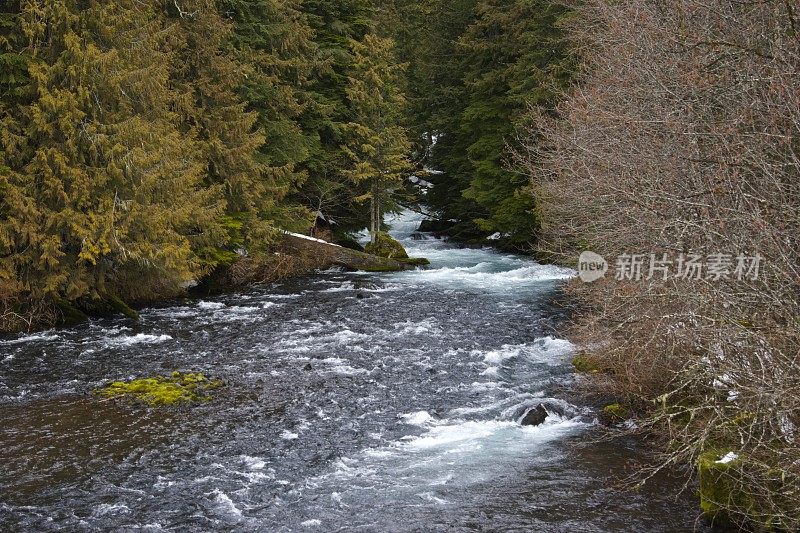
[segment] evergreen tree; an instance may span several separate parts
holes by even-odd
[[[199,187],[203,172],[193,142],[178,130],[168,78],[172,57],[165,49],[159,15],[152,4],[121,0],[109,3],[56,0],[45,4],[29,1],[21,2],[19,28],[26,38],[19,48],[29,53],[29,103],[3,109],[3,148],[6,170],[3,210],[6,218],[0,230],[2,277],[14,279],[32,302],[53,299],[105,298],[119,292],[128,297],[153,296],[152,291],[174,288],[201,272],[189,243],[189,234],[203,234],[217,214],[212,195]]]
[[[0,6],[0,104],[6,107],[20,103],[24,95],[29,79],[27,74],[28,58],[21,47],[23,36],[20,24],[20,1],[9,1]]]
[[[420,0],[418,38],[412,37],[413,43],[399,46],[407,54],[401,58],[410,63],[408,91],[412,118],[412,130],[416,139],[422,139],[423,145],[424,163],[441,172],[425,176],[435,186],[425,197],[429,207],[445,220],[463,220],[455,229],[454,234],[470,238],[475,231],[472,219],[485,215],[478,204],[463,197],[462,192],[468,187],[472,168],[467,155],[468,144],[460,133],[462,115],[468,99],[464,78],[468,60],[458,42],[474,18],[474,8],[477,0]]]
[[[403,119],[405,100],[399,86],[399,77],[402,67],[396,63],[393,52],[393,40],[368,33],[363,43],[352,41],[354,63],[347,87],[347,94],[353,121],[345,125],[346,143],[342,149],[353,165],[343,173],[361,193],[358,200],[370,200],[370,232],[374,241],[381,227],[383,210],[389,205],[389,194],[403,183],[404,172],[411,166],[408,157],[411,148],[405,128],[400,124]]]
[[[307,212],[298,205],[283,200],[304,182],[307,173],[302,169],[319,139],[319,135],[312,125],[307,125],[319,111],[309,91],[313,70],[317,64],[316,47],[312,39],[312,32],[298,0],[225,0],[220,3],[223,15],[234,22],[231,44],[240,62],[247,66],[246,75],[239,89],[240,96],[248,104],[248,110],[258,113],[257,127],[267,140],[255,155],[264,168],[264,178],[271,203],[259,205],[263,215],[287,230],[299,220],[304,228],[307,224]]]
[[[305,122],[307,128],[313,129],[319,133],[319,141],[313,148],[309,159],[305,166],[309,175],[301,194],[305,202],[316,208],[322,208],[338,222],[342,230],[357,230],[363,228],[368,219],[363,202],[356,201],[358,193],[352,190],[345,176],[345,170],[352,164],[340,148],[345,142],[346,124],[354,122],[347,94],[348,81],[354,61],[351,45],[352,41],[361,41],[374,25],[372,4],[369,0],[306,0],[302,5],[314,34],[314,41],[317,47],[317,69],[311,85],[311,96],[316,104],[315,111]]]
[[[427,0],[421,3],[422,28],[429,38],[421,41],[410,57],[409,95],[416,119],[414,135],[421,136],[427,132],[429,146],[426,163],[443,173],[429,176],[435,186],[426,199],[443,219],[460,220],[452,232],[467,239],[499,231],[510,236],[504,242],[524,249],[537,231],[533,199],[525,191],[527,178],[506,168],[505,155],[509,144],[513,144],[516,129],[529,104],[551,109],[560,90],[569,82],[572,64],[557,23],[567,10],[548,0]]]
[[[246,109],[247,105],[238,95],[251,69],[229,48],[232,37],[232,23],[219,13],[214,0],[183,0],[165,3],[167,22],[172,29],[172,49],[175,54],[171,76],[173,85],[178,94],[176,108],[184,134],[195,139],[204,168],[204,183],[211,193],[223,195],[220,204],[226,211],[221,225],[227,232],[227,244],[223,247],[199,245],[195,248],[206,265],[230,264],[236,259],[238,250],[244,247],[257,248],[267,245],[275,236],[274,228],[263,214],[273,203],[274,197],[269,189],[269,167],[255,156],[265,143],[265,135],[257,129],[258,113]]]
[[[528,106],[552,107],[559,92],[569,81],[568,57],[557,22],[566,11],[547,0],[483,0],[476,8],[477,18],[459,42],[469,59],[464,82],[469,95],[468,103],[461,116],[460,134],[468,144],[466,153],[471,164],[469,185],[463,192],[464,197],[479,204],[487,216],[474,218],[482,230],[510,235],[509,242],[522,248],[535,236],[538,226],[534,213],[534,199],[525,190],[529,179],[523,174],[509,170],[504,157],[508,144],[513,143],[516,129]]]
[[[30,81],[27,74],[28,58],[23,52],[24,36],[20,23],[20,2],[5,2],[0,8],[0,304],[2,313],[15,304],[23,290],[18,274],[9,258],[14,251],[15,235],[10,225],[11,208],[12,204],[23,204],[32,201],[19,186],[11,186],[11,156],[27,151],[27,140],[15,118],[18,108],[26,99],[26,87]]]

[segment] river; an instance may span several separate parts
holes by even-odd
[[[639,491],[616,491],[615,486],[644,457],[635,441],[599,442],[595,411],[571,397],[573,345],[557,336],[563,316],[559,287],[573,272],[489,249],[467,249],[415,232],[420,217],[406,212],[391,219],[392,231],[413,255],[430,258],[431,268],[400,273],[371,274],[328,271],[312,277],[271,284],[213,298],[183,300],[143,310],[139,324],[123,318],[96,319],[83,326],[0,339],[0,531],[98,530],[381,531],[479,530],[563,532],[618,531],[693,531],[697,512],[691,493],[675,497],[679,483],[661,476]],[[212,402],[188,409],[145,409],[93,399],[88,391],[109,381],[177,370],[200,370],[229,384]],[[552,412],[539,427],[522,427],[517,421],[526,408],[545,402]]]

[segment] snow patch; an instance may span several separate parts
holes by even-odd
[[[738,455],[733,452],[729,452],[719,460],[715,463],[722,464],[727,464],[732,462],[738,459]]]
[[[323,240],[300,234],[291,232],[285,232],[286,235],[288,235],[306,240],[312,241],[325,244],[332,246],[341,247],[341,246],[328,242]]]

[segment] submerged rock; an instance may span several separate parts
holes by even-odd
[[[177,371],[168,376],[157,376],[132,380],[127,382],[117,381],[94,391],[96,395],[108,398],[128,399],[145,403],[151,406],[159,406],[205,402],[211,400],[211,396],[208,391],[219,388],[224,385],[220,379],[208,379],[203,373],[189,373],[183,374]]]
[[[541,403],[534,408],[527,411],[524,415],[520,421],[520,424],[524,426],[537,426],[541,424],[545,421],[548,416],[548,412]]]
[[[417,231],[421,232],[430,233],[440,233],[445,232],[451,229],[455,224],[454,222],[445,220],[431,219],[425,219],[421,221],[421,222],[419,227]]]

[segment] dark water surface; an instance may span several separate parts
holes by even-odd
[[[143,311],[140,324],[123,319],[96,320],[82,327],[0,340],[0,530],[91,530],[390,531],[470,530],[533,531],[693,531],[696,511],[690,494],[676,500],[677,483],[660,479],[639,492],[615,492],[614,486],[641,454],[634,444],[585,444],[597,435],[594,412],[564,399],[572,378],[569,362],[573,347],[555,334],[562,313],[552,302],[569,271],[489,250],[459,249],[435,238],[411,239],[418,217],[403,214],[394,221],[394,232],[414,254],[433,261],[429,270],[383,275],[333,272],[206,300],[189,300]],[[109,381],[177,370],[200,370],[230,383],[211,403],[188,409],[147,410],[94,400],[86,392]],[[553,412],[540,427],[522,427],[516,422],[526,409],[545,400]]]

